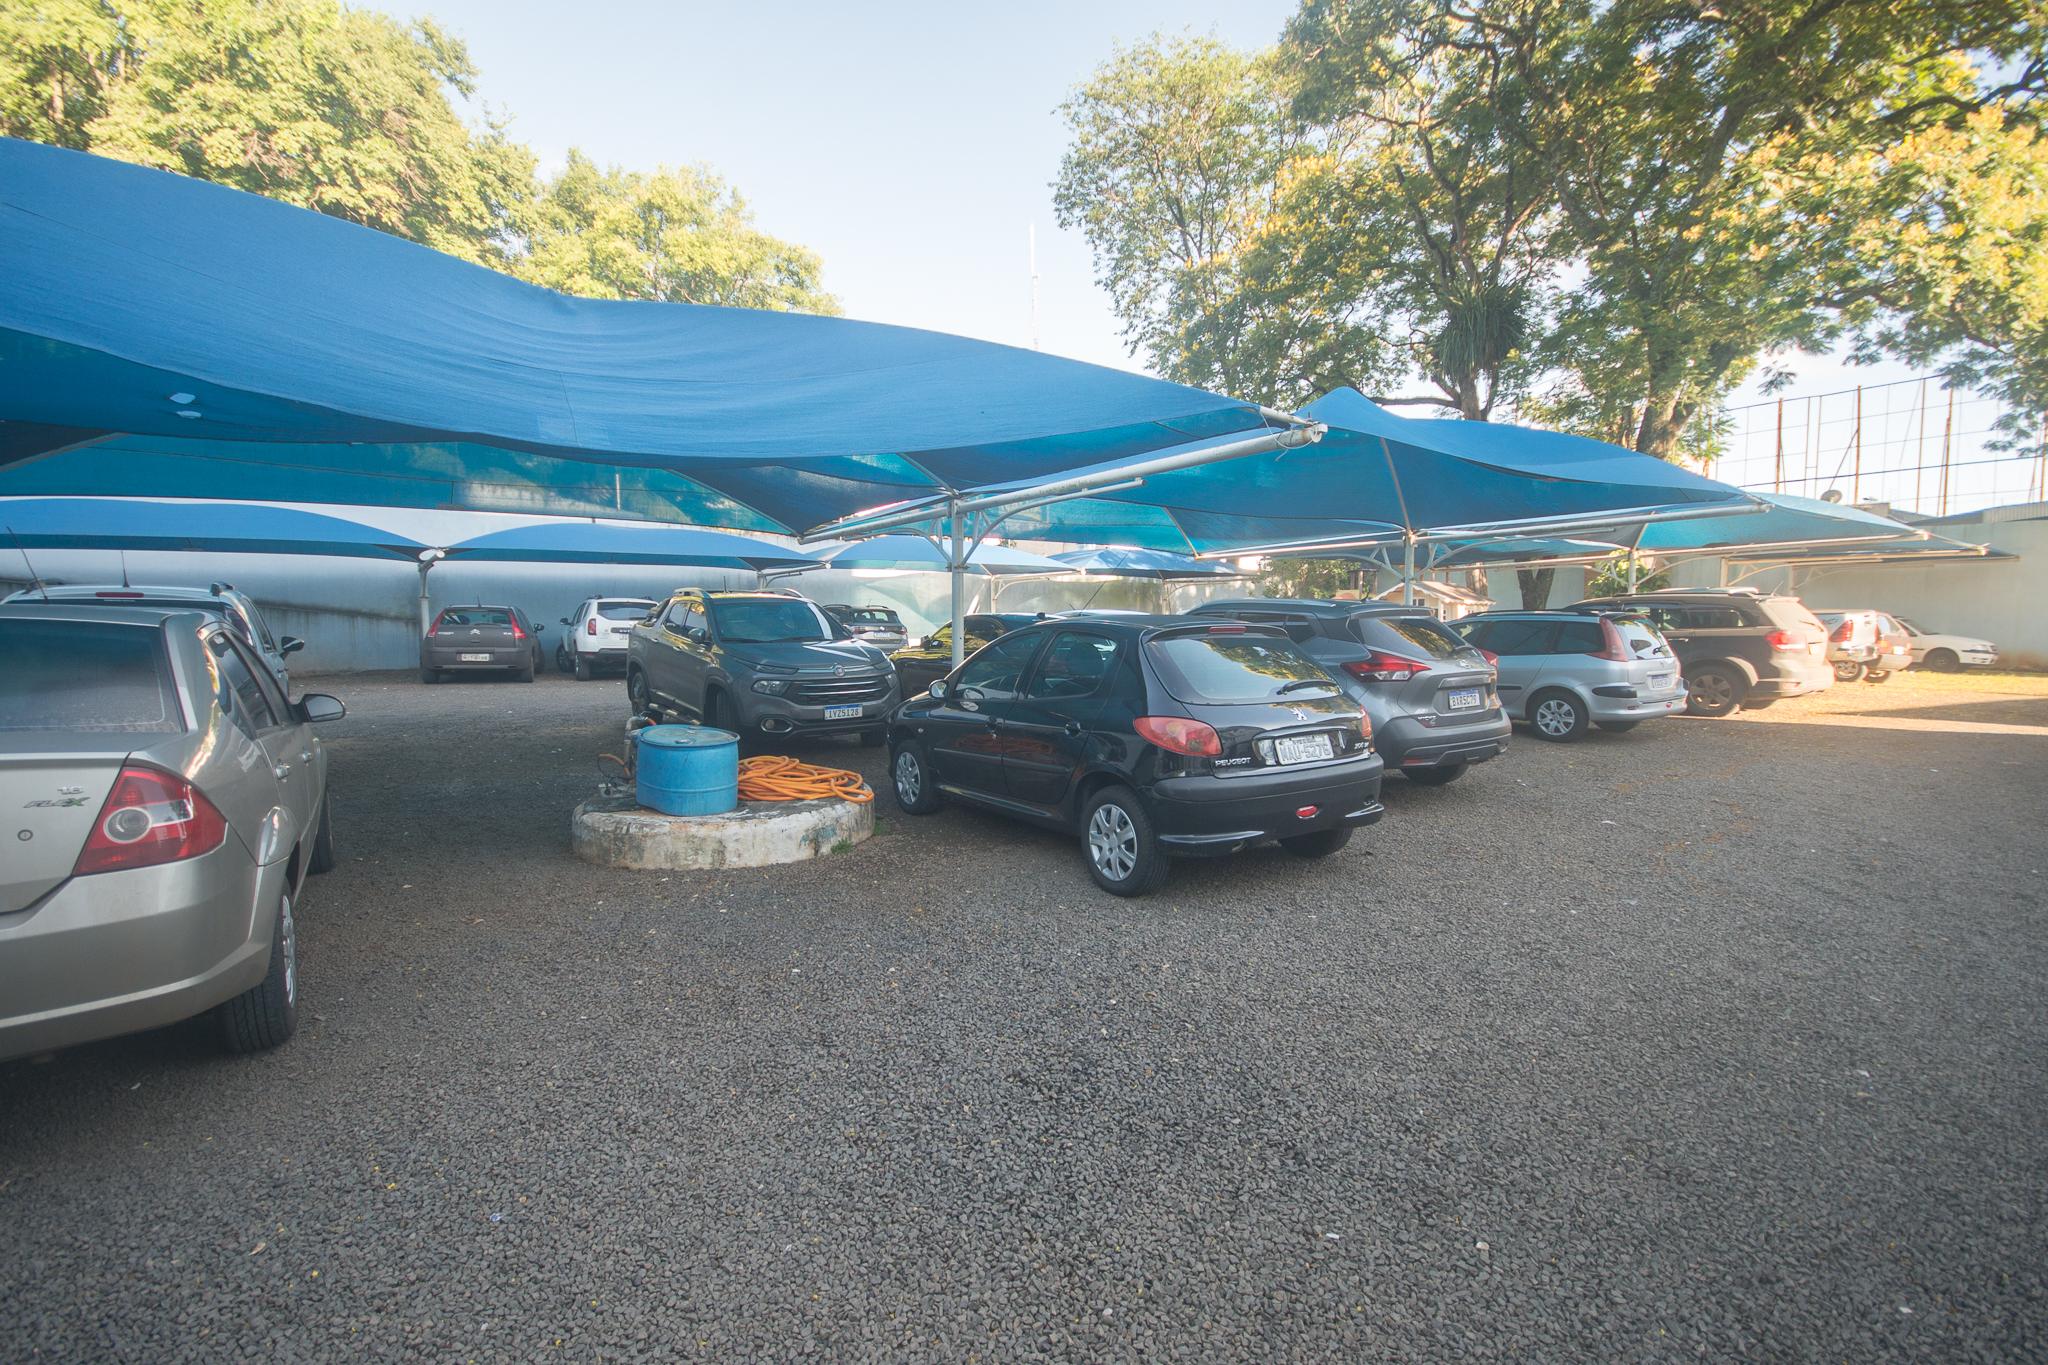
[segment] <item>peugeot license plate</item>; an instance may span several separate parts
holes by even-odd
[[[1482,705],[1482,695],[1480,690],[1476,688],[1451,690],[1447,694],[1447,704],[1450,710],[1477,709]]]
[[[825,708],[824,715],[826,719],[831,720],[857,718],[862,714],[862,708],[856,705],[829,707]]]
[[[1649,678],[1649,685],[1652,689],[1661,690],[1669,687],[1673,681],[1673,675],[1669,674],[1653,675]]]
[[[492,656],[488,653],[463,653],[459,655],[459,662],[472,663],[488,663],[492,661]]]
[[[1334,754],[1331,737],[1325,733],[1301,736],[1279,737],[1274,742],[1274,755],[1277,763],[1283,765],[1330,759]]]

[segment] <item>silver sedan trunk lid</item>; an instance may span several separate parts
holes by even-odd
[[[0,854],[0,916],[25,910],[68,879],[127,755],[125,748],[115,753],[0,753],[0,837],[5,839],[4,854]]]

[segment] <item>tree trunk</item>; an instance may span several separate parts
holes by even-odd
[[[1534,569],[1525,568],[1517,570],[1517,578],[1522,601],[1522,608],[1526,610],[1547,609],[1556,570],[1552,567]]]
[[[1653,393],[1648,395],[1634,441],[1634,448],[1639,452],[1667,460],[1676,460],[1679,440],[1692,414],[1693,405],[1679,400],[1675,395]]]

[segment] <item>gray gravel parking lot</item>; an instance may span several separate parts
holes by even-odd
[[[1561,749],[1531,741],[1445,790],[1389,785],[1389,818],[1321,865],[1269,851],[1181,869],[1160,896],[1129,903],[1096,892],[1072,842],[960,809],[915,822],[887,807],[875,839],[807,866],[720,874],[597,874],[568,856],[567,816],[624,716],[619,682],[424,686],[385,677],[327,680],[354,712],[331,730],[342,869],[315,883],[301,919],[305,1027],[278,1053],[229,1061],[195,1025],[0,1068],[0,1357],[123,1360],[572,1358],[844,1359],[2040,1358],[2048,1348],[2042,811],[2048,808],[2048,700],[1899,690],[1828,705],[1719,722],[1671,721]],[[881,774],[879,754],[835,744],[803,756]]]

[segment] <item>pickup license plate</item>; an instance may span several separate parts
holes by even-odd
[[[1450,690],[1447,694],[1447,705],[1450,710],[1477,709],[1482,705],[1482,694],[1478,688]]]
[[[824,715],[827,720],[858,718],[862,713],[862,708],[856,705],[825,707]]]
[[[1335,755],[1331,737],[1325,733],[1312,735],[1281,737],[1274,740],[1274,752],[1276,763],[1283,765],[1330,759]]]
[[[472,663],[490,663],[493,657],[490,653],[463,653],[459,655],[459,662]]]

